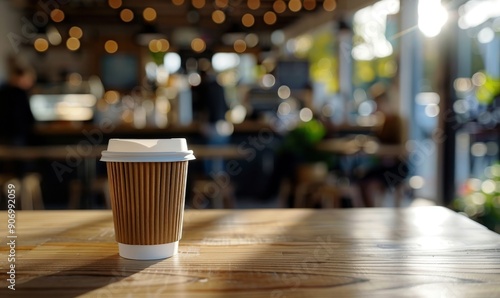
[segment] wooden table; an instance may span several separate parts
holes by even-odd
[[[7,290],[5,274],[9,264],[6,255],[9,249],[4,240],[0,262],[3,274],[0,280],[0,297],[72,297],[80,295],[93,297],[500,297],[500,236],[463,216],[442,207],[416,207],[407,209],[337,209],[187,210],[185,216],[184,235],[180,243],[179,254],[169,259],[154,261],[133,261],[119,257],[113,229],[111,212],[103,210],[55,211],[18,211],[16,219],[16,293]],[[0,217],[2,225],[6,226],[7,218],[5,210]]]

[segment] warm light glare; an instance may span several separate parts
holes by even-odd
[[[106,52],[110,54],[116,53],[118,49],[118,45],[116,41],[112,40],[108,40],[107,42],[106,40],[104,47]]]
[[[337,0],[325,0],[323,3],[323,7],[325,11],[331,11],[335,10],[336,6],[337,6],[336,1]]]
[[[285,2],[282,0],[276,0],[273,4],[273,10],[277,13],[282,13],[286,10],[287,6]]]
[[[458,22],[459,28],[464,29],[473,28],[481,25],[489,20],[494,20],[500,16],[500,0],[470,0],[461,5],[458,10],[460,15]]]
[[[129,22],[133,20],[134,16],[133,12],[129,9],[123,9],[120,13],[120,17],[122,21],[127,22]]]
[[[57,23],[62,22],[64,20],[65,16],[64,12],[62,10],[58,9],[55,9],[51,11],[50,16],[53,21]]]
[[[80,47],[80,42],[77,38],[71,37],[66,41],[66,45],[69,50],[74,51],[78,50]]]
[[[180,6],[184,4],[184,0],[172,0],[172,3],[177,6]]]
[[[148,7],[144,9],[143,13],[143,17],[146,21],[150,22],[155,20],[157,16],[157,14],[156,10],[150,7]]]
[[[260,0],[247,0],[247,4],[248,8],[253,9],[251,10],[255,10],[259,9],[260,5],[261,5]]]
[[[81,28],[77,26],[74,26],[69,29],[69,33],[70,37],[73,37],[78,39],[82,38],[83,34],[83,32]]]
[[[273,12],[271,11],[269,11],[265,13],[263,17],[264,22],[268,25],[272,25],[276,23],[277,19],[277,15]]]
[[[116,9],[120,8],[122,5],[122,0],[108,0],[108,4],[111,8]]]
[[[435,37],[440,33],[442,28],[446,22],[448,18],[448,13],[446,9],[441,5],[441,0],[419,0],[418,5],[418,26],[421,32],[427,37]]]
[[[44,52],[48,49],[49,45],[48,41],[46,39],[42,38],[39,38],[35,40],[34,45],[35,50],[39,52]]]
[[[244,53],[247,47],[247,46],[244,40],[239,39],[234,42],[234,50],[239,53]]]
[[[204,0],[192,0],[192,4],[194,8],[200,9],[204,7],[206,3],[206,1]]]
[[[254,15],[247,13],[242,16],[242,24],[246,27],[250,27],[254,25],[255,21]]]
[[[290,2],[288,4],[288,8],[293,12],[297,12],[301,10],[302,6],[302,4],[300,0],[290,0]],[[327,1],[329,0],[324,0]]]
[[[225,20],[226,17],[224,12],[221,10],[215,10],[212,14],[212,19],[214,23],[218,24],[222,24]]]
[[[196,38],[192,40],[191,45],[192,50],[196,52],[200,53],[204,51],[205,51],[206,47],[206,43],[200,38]]]

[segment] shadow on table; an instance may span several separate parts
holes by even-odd
[[[116,286],[112,286],[116,283],[148,268],[162,260],[144,261],[137,261],[124,259],[116,254],[88,264],[51,274],[39,277],[24,283],[16,284],[16,289],[15,294],[25,297],[38,297],[42,294],[43,297],[55,297],[59,298],[74,297],[85,294],[97,289],[101,289],[100,293],[100,297],[114,297]],[[54,259],[54,263],[61,262]],[[37,270],[43,270],[43,268],[37,268]]]

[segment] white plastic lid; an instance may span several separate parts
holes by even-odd
[[[170,243],[155,245],[133,245],[118,243],[119,251],[119,255],[124,258],[128,259],[139,260],[152,260],[163,259],[171,257],[178,253],[178,247],[179,241]]]
[[[110,162],[171,162],[193,160],[195,157],[192,150],[188,150],[186,139],[182,138],[175,138],[171,139],[110,139],[107,150],[103,151],[102,154],[101,161]]]

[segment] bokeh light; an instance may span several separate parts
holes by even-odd
[[[153,21],[157,18],[157,14],[156,10],[150,7],[148,7],[143,10],[143,16],[144,20],[149,21],[147,22],[151,22]]]
[[[49,48],[49,44],[47,40],[43,38],[37,38],[34,42],[34,47],[36,51],[41,52],[45,52]]]
[[[74,51],[78,50],[80,47],[80,43],[79,39],[72,37],[70,37],[66,42],[66,46],[69,50]]]
[[[120,17],[122,21],[126,22],[130,22],[132,21],[134,17],[134,13],[129,9],[123,9],[120,13]]]
[[[116,41],[112,40],[109,40],[105,42],[104,47],[106,52],[110,54],[116,53],[118,49],[118,45]]]

